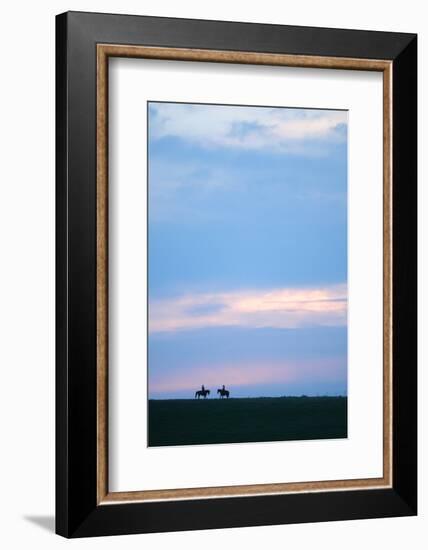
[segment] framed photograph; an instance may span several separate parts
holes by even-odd
[[[56,508],[57,534],[75,537],[415,515],[417,510],[416,263],[416,99],[417,37],[410,34],[70,12],[57,16],[57,150],[57,311]]]

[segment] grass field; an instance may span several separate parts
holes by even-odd
[[[197,400],[187,399],[149,400],[149,446],[185,445],[200,444],[231,443],[321,439],[347,437],[347,397],[280,397],[276,398],[205,399]]]

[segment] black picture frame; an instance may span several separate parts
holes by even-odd
[[[410,34],[120,15],[68,12],[56,17],[56,409],[56,533],[66,537],[77,537],[356,519],[415,515],[417,511],[417,146],[417,35]],[[319,56],[392,61],[392,176],[393,180],[392,209],[392,325],[393,479],[391,488],[328,491],[222,498],[97,504],[97,350],[96,279],[97,267],[96,244],[97,231],[96,218],[97,125],[96,112],[96,47],[99,43]]]

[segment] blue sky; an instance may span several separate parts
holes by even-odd
[[[149,107],[149,398],[191,397],[201,384],[215,389],[225,383],[234,396],[343,394],[347,393],[347,113],[342,111],[163,103],[151,102]]]

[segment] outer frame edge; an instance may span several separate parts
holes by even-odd
[[[283,525],[303,523],[317,523],[327,521],[341,521],[415,516],[415,512],[401,496],[393,489],[329,493],[334,501],[334,506],[322,507],[325,495],[321,493],[312,493],[311,498],[312,502],[306,515],[302,518],[301,511],[307,508],[307,499],[302,494],[231,499],[211,500],[182,501],[182,507],[177,514],[173,503],[131,504],[120,504],[108,506],[98,506],[69,537],[73,538],[120,535],[219,529],[274,525]],[[235,509],[232,500],[238,500]],[[379,503],[383,504],[382,509],[378,509]]]
[[[56,80],[56,100],[55,105],[56,127],[56,165],[55,169],[56,233],[56,310],[55,314],[56,334],[56,375],[55,379],[56,395],[55,403],[56,415],[55,431],[56,435],[56,461],[55,476],[56,480],[55,503],[55,530],[58,535],[69,536],[68,481],[68,390],[67,379],[68,375],[67,340],[68,336],[67,321],[68,312],[67,271],[68,267],[67,256],[68,252],[67,243],[67,136],[68,128],[67,117],[68,113],[67,104],[67,14],[56,15],[55,28],[56,56],[55,60]]]
[[[394,366],[393,389],[394,414],[393,419],[393,456],[394,462],[393,487],[414,513],[417,514],[417,35],[413,35],[407,46],[402,50],[393,63],[393,197],[393,323],[393,354]]]

